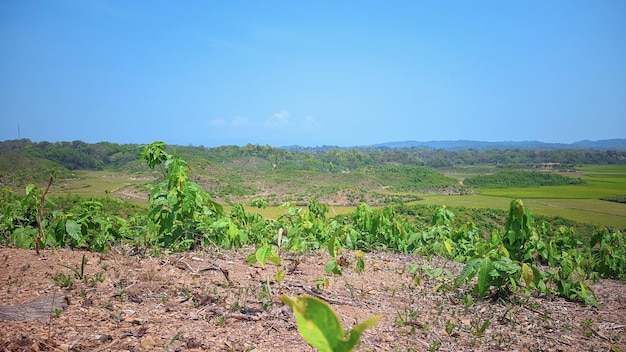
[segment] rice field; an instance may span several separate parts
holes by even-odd
[[[587,183],[583,185],[553,186],[516,188],[481,189],[477,195],[456,196],[434,195],[422,195],[424,204],[432,204],[481,208],[508,209],[509,204],[512,199],[523,199],[533,213],[549,216],[560,216],[577,221],[599,224],[612,227],[626,228],[626,204],[600,200],[600,198],[626,194],[626,166],[621,165],[615,166],[596,166],[579,168],[579,172],[571,176],[583,178]]]

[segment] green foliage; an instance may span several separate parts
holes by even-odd
[[[526,290],[534,289],[544,293],[552,293],[554,286],[556,294],[571,300],[579,300],[589,304],[597,305],[593,292],[585,281],[585,269],[589,267],[590,258],[584,254],[576,245],[572,246],[572,237],[556,237],[545,242],[535,228],[533,215],[525,206],[521,200],[513,200],[511,204],[503,235],[493,234],[489,240],[489,246],[485,247],[483,251],[467,262],[465,266],[455,281],[458,286],[477,277],[473,292],[483,297],[489,293],[491,288],[495,288],[498,294],[507,294],[520,288],[523,283]],[[557,265],[558,269],[542,272],[532,263],[542,259],[553,265]]]
[[[599,273],[602,278],[613,278],[621,280],[626,280],[626,248],[626,236],[619,232],[610,233],[607,229],[602,229],[595,234],[591,239],[590,243],[590,247],[592,251],[592,256],[593,270]]]
[[[475,276],[477,276],[477,280],[473,290],[475,294],[483,297],[488,293],[490,288],[494,287],[507,295],[511,287],[516,289],[518,285],[516,279],[519,275],[521,268],[519,264],[508,257],[508,253],[504,247],[500,245],[492,248],[481,256],[473,259],[468,262],[454,282],[459,286],[462,282],[471,280]]]
[[[365,251],[384,250],[425,255],[440,255],[466,265],[454,282],[458,285],[469,284],[474,294],[483,298],[493,293],[504,295],[517,290],[559,296],[596,305],[595,297],[586,280],[600,278],[626,279],[625,239],[621,232],[597,231],[593,236],[564,220],[548,222],[536,219],[521,199],[511,201],[508,213],[486,210],[470,213],[461,208],[404,206],[373,208],[362,202],[350,215],[328,217],[329,207],[312,198],[306,206],[296,206],[288,202],[279,208],[285,212],[275,219],[264,219],[261,215],[247,212],[242,204],[235,204],[228,215],[199,185],[189,179],[190,168],[185,160],[167,152],[164,142],[156,142],[143,148],[141,156],[147,167],[161,170],[163,178],[151,187],[149,209],[130,209],[110,198],[95,199],[67,198],[54,200],[45,197],[43,226],[45,235],[42,244],[49,247],[61,246],[82,247],[98,251],[107,251],[115,242],[123,241],[139,248],[154,246],[178,250],[210,245],[222,248],[240,247],[252,244],[257,248],[249,258],[251,263],[277,265],[275,281],[279,283],[286,277],[279,255],[284,250],[299,252],[326,248],[331,257],[326,266],[326,272],[340,275],[350,264],[345,253],[351,250],[355,253],[354,272],[365,271]],[[2,244],[31,249],[38,234],[37,226],[42,191],[33,185],[29,185],[22,196],[5,187],[0,193],[0,240]],[[437,289],[449,286],[446,276],[436,268],[412,268],[425,276],[446,278]],[[266,303],[271,304],[271,288],[268,277],[265,292]],[[407,168],[387,167],[385,172],[402,174]],[[252,200],[252,205],[261,208],[267,205],[267,199]],[[246,152],[261,154],[272,150],[252,147]],[[477,213],[483,218],[476,222],[469,214]],[[349,154],[357,162],[360,157],[358,153]],[[284,235],[275,240],[280,228]],[[320,288],[327,285],[320,281]]]
[[[575,178],[563,176],[555,173],[531,171],[522,171],[508,170],[506,171],[500,171],[494,174],[488,175],[477,175],[469,177],[464,180],[464,184],[469,187],[490,188],[528,187],[537,186],[579,185],[586,183],[580,178]]]
[[[293,148],[287,149],[249,144],[243,147],[235,146],[222,146],[214,148],[208,148],[201,146],[177,146],[180,156],[188,160],[197,159],[204,159],[220,163],[247,159],[264,161],[261,167],[271,170],[312,170],[324,172],[339,172],[374,165],[447,167],[459,165],[472,165],[483,164],[504,166],[511,165],[523,166],[553,163],[558,168],[568,168],[572,165],[591,164],[598,165],[623,164],[626,159],[626,151],[618,150],[569,149],[551,150],[516,149],[503,150],[497,149],[475,150],[433,150],[418,148],[378,148],[370,147],[348,148],[330,147],[308,148]],[[0,155],[7,153],[16,153],[55,161],[69,169],[99,169],[103,167],[111,167],[120,168],[138,159],[141,151],[139,146],[130,144],[121,145],[105,142],[90,144],[81,141],[63,142],[33,142],[27,139],[0,142]]]
[[[620,195],[617,195],[604,197],[600,198],[600,199],[608,201],[613,202],[619,203],[626,204],[626,195],[622,195],[624,194]]]
[[[201,231],[202,223],[213,222],[224,215],[222,206],[211,200],[198,184],[189,180],[187,174],[189,170],[188,164],[183,160],[165,152],[165,144],[161,142],[155,142],[144,147],[141,156],[150,168],[163,164],[163,171],[165,178],[155,186],[151,187],[150,206],[148,229],[153,237],[154,244],[181,250],[192,248],[196,243],[202,240]]]
[[[375,316],[362,323],[356,325],[346,332],[341,326],[339,320],[334,312],[326,303],[315,297],[303,296],[297,297],[293,299],[281,294],[281,300],[293,310],[296,319],[299,332],[310,345],[322,352],[336,352],[351,351],[358,343],[361,335],[365,329],[373,327],[380,318],[380,316]]]
[[[510,206],[509,214],[505,224],[504,244],[508,251],[514,259],[521,260],[524,253],[524,247],[534,230],[534,219],[528,208],[525,205],[522,200],[519,199],[511,201]]]

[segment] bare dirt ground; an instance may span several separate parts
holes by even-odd
[[[106,254],[63,249],[41,251],[39,257],[34,251],[0,247],[0,306],[13,306],[51,295],[69,297],[69,308],[48,318],[32,321],[14,320],[0,321],[0,351],[146,351],[150,350],[189,351],[313,351],[298,333],[292,313],[280,300],[279,295],[313,295],[326,300],[337,313],[345,329],[374,315],[381,315],[379,322],[372,328],[365,331],[357,351],[626,351],[626,282],[604,280],[592,285],[600,303],[598,308],[584,306],[558,298],[528,296],[519,293],[507,299],[477,300],[469,307],[464,300],[468,291],[453,287],[452,281],[463,266],[443,259],[382,253],[366,253],[365,271],[359,274],[354,271],[354,253],[344,252],[347,263],[343,276],[326,275],[323,269],[330,256],[324,252],[298,256],[282,252],[283,266],[288,272],[281,284],[275,282],[276,265],[248,265],[245,257],[255,249],[227,250],[207,249],[200,251],[152,256],[135,255],[125,248],[116,248]],[[79,273],[83,254],[87,260],[82,281],[74,277],[72,288],[61,288],[52,278],[60,273],[73,277],[72,267]],[[417,276],[408,270],[411,263],[445,268],[452,273],[430,276],[419,270]],[[315,278],[327,278],[330,285],[317,287]]]

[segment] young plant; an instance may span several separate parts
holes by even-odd
[[[363,272],[365,268],[364,256],[364,252],[360,250],[356,250],[358,251],[355,251],[356,261],[356,272],[359,273]]]
[[[72,271],[77,279],[86,281],[85,274],[84,275],[85,268],[87,264],[87,260],[84,254],[83,254],[81,262],[80,268],[76,267],[68,266],[70,265],[60,264],[60,265]]]
[[[258,248],[254,253],[248,256],[247,261],[251,265],[257,262],[263,267],[268,261],[276,266],[277,270],[274,278],[277,283],[281,283],[284,279],[286,272],[281,266],[281,259],[278,255],[273,247],[269,245],[263,245]]]
[[[293,310],[297,323],[299,332],[309,344],[321,352],[338,352],[351,351],[358,342],[363,331],[368,328],[373,327],[380,318],[380,316],[375,316],[362,323],[355,326],[346,333],[342,327],[334,311],[324,302],[318,298],[307,296],[300,296],[293,299],[285,295],[281,295],[281,300]]]
[[[57,285],[61,287],[72,288],[74,283],[73,284],[73,279],[69,276],[65,275],[64,273],[58,272],[52,277],[52,279],[55,283]]]

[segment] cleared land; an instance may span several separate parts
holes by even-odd
[[[293,313],[280,302],[279,295],[314,295],[326,301],[337,313],[343,327],[348,328],[377,314],[382,317],[374,327],[366,330],[356,351],[557,351],[626,350],[626,283],[612,280],[601,280],[593,285],[600,307],[587,307],[556,297],[517,294],[509,299],[477,300],[469,305],[464,298],[470,292],[453,286],[453,277],[459,274],[462,265],[436,256],[431,258],[375,252],[365,254],[365,272],[354,273],[354,253],[346,251],[345,256],[349,263],[341,277],[324,274],[324,263],[330,258],[325,251],[300,255],[289,254],[283,264],[288,271],[282,283],[268,282],[277,273],[274,266],[247,265],[245,257],[255,249],[226,250],[210,248],[200,251],[151,256],[133,255],[124,248],[115,248],[108,254],[92,253],[66,249],[46,250],[39,257],[31,250],[0,248],[0,262],[11,270],[0,271],[0,306],[14,306],[54,294],[69,297],[69,308],[41,321],[0,321],[0,345],[9,350],[143,351],[154,350],[187,351],[313,351],[298,333]],[[446,269],[439,275],[429,276],[425,271],[409,272],[410,264]],[[88,259],[84,269],[85,281],[74,279],[70,269],[79,266],[83,255]],[[73,286],[62,288],[52,279],[60,273],[72,277]],[[319,277],[328,279],[329,285],[318,287],[316,281]],[[228,282],[218,267],[230,273]]]

